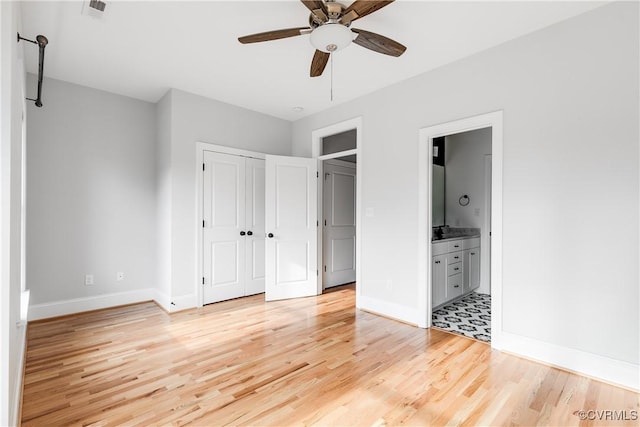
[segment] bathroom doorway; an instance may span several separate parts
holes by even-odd
[[[433,138],[432,173],[431,185],[432,203],[431,225],[432,229],[432,325],[437,328],[486,342],[491,341],[491,304],[490,261],[491,163],[485,160],[491,159],[492,127],[487,127]]]
[[[501,303],[502,285],[501,265],[502,261],[502,148],[503,144],[502,111],[498,111],[429,127],[420,130],[419,141],[419,216],[425,220],[419,221],[418,232],[420,264],[419,277],[424,286],[420,286],[419,305],[425,315],[423,327],[437,326],[432,315],[440,309],[452,304],[451,313],[457,307],[463,308],[461,312],[474,312],[476,307],[464,311],[462,299],[479,295],[477,289],[491,297],[467,302],[483,305],[488,311],[490,329],[475,333],[485,335],[483,341],[490,342],[493,348],[500,348],[502,317]],[[434,201],[433,176],[433,157],[440,156],[444,162],[448,156],[445,148],[443,153],[433,151],[435,147],[449,139],[468,140],[483,133],[489,142],[490,150],[483,152],[476,146],[474,167],[465,166],[465,156],[471,156],[464,150],[460,150],[461,142],[448,155],[458,158],[449,171],[443,170],[445,198],[440,202]],[[444,282],[451,292],[439,293],[434,285],[435,281]],[[432,209],[440,203],[444,207],[444,213],[439,216]],[[451,175],[457,169],[461,171],[459,176]],[[469,277],[464,281],[465,270]],[[439,219],[441,224],[433,223]]]

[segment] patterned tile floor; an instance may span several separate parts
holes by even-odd
[[[432,320],[433,326],[445,330],[490,343],[491,335],[491,295],[483,294],[473,292],[462,298],[447,304],[435,311],[432,316]]]

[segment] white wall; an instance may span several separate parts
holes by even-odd
[[[416,160],[419,128],[498,110],[504,110],[503,267],[503,325],[506,332],[566,348],[579,350],[637,366],[639,358],[639,293],[638,255],[639,208],[638,143],[639,138],[638,73],[639,56],[638,3],[614,3],[550,27],[294,123],[293,130],[293,154],[311,156],[311,131],[352,117],[363,116],[362,155],[358,165],[363,169],[363,209],[374,208],[374,217],[362,217],[362,295],[400,305],[408,311],[417,309],[418,288],[417,236],[418,176]],[[386,289],[385,279],[392,279],[392,290]],[[607,227],[625,231],[621,234],[606,231]]]
[[[445,160],[445,205],[446,224],[457,227],[468,227],[479,228],[482,236],[486,236],[488,232],[485,228],[486,211],[485,188],[485,155],[491,154],[491,127],[452,135],[446,137]],[[489,275],[485,274],[489,264],[489,251],[484,243],[489,239],[482,239],[483,245],[481,249],[481,283],[476,292],[491,294]],[[469,196],[470,202],[464,207],[459,204],[459,198],[465,194]]]
[[[21,319],[22,271],[22,230],[23,210],[22,206],[23,176],[23,121],[25,105],[24,66],[23,61],[24,43],[16,43],[16,32],[20,32],[20,4],[13,2],[0,2],[0,159],[0,411],[0,425],[18,425],[18,406],[22,381],[23,359],[26,328],[19,323]]]
[[[200,283],[196,276],[196,169],[196,142],[200,141],[270,154],[288,155],[291,149],[291,123],[287,121],[214,100],[172,89],[170,94],[171,100],[171,232],[171,297],[175,304],[173,308],[178,309],[188,307],[195,303],[195,286]]]
[[[122,292],[131,292],[155,287],[156,243],[156,181],[155,106],[149,103],[45,77],[43,91],[43,107],[28,106],[28,166],[27,181],[28,196],[27,213],[27,283],[34,305]],[[95,286],[84,286],[84,275],[94,274]],[[36,76],[29,74],[28,87],[36,87]],[[125,280],[116,282],[116,272],[124,272]]]

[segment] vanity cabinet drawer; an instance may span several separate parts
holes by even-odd
[[[447,272],[448,276],[449,276],[462,273],[462,262],[456,262],[458,263],[448,264],[447,268]]]
[[[462,241],[462,248],[465,249],[475,248],[480,246],[480,239],[479,237],[476,237],[472,238],[466,239]]]
[[[448,249],[448,243],[450,242],[440,242],[438,243],[433,243],[432,246],[432,256],[435,256],[444,254],[450,251]]]
[[[462,262],[463,258],[463,252],[461,251],[459,252],[454,252],[447,254],[447,260],[448,264],[453,264],[458,262]]]
[[[447,301],[458,296],[462,295],[462,274],[456,274],[448,277],[447,284]]]
[[[463,241],[461,240],[454,240],[448,242],[448,252],[452,252],[461,251],[463,248]]]

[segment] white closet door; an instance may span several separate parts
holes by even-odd
[[[206,304],[239,297],[245,295],[245,236],[240,235],[245,229],[245,159],[238,156],[209,152],[204,152],[203,211],[203,268],[204,272],[203,301]]]
[[[261,293],[265,291],[265,161],[261,159],[246,158],[246,266],[245,295],[251,295]]]
[[[275,156],[267,155],[266,160],[265,201],[266,263],[265,300],[272,300],[316,295],[320,292],[318,288],[317,251],[317,172],[318,168],[316,159]]]
[[[356,277],[355,259],[356,249],[356,229],[355,225],[356,213],[356,168],[335,165],[326,162],[324,166],[324,222],[323,255],[324,265],[323,284],[325,288],[339,285],[354,282]]]

